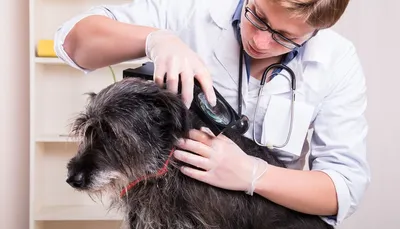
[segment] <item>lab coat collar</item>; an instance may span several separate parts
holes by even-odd
[[[240,22],[241,18],[241,14],[244,2],[244,0],[239,0],[239,2],[232,17],[232,21],[233,23],[237,23]]]
[[[317,33],[316,36],[309,40],[304,46],[299,49],[301,57],[303,62],[313,62],[319,64],[320,64],[325,67],[329,66],[330,65],[332,60],[332,56],[328,54],[333,52],[329,50],[333,47],[329,45],[330,41],[328,33],[330,33],[329,29],[325,29],[327,30],[322,30]]]
[[[218,40],[214,48],[214,53],[216,58],[227,72],[234,82],[238,85],[239,58],[240,54],[240,48],[237,40],[234,35],[234,30],[232,26],[229,27],[225,30],[222,30],[217,38]],[[247,80],[246,73],[247,75],[245,66],[243,66],[243,73],[244,79],[243,77],[244,82]],[[243,63],[244,65],[244,60]]]
[[[232,17],[238,4],[238,2],[237,1],[227,0],[220,0],[216,1],[213,1],[209,10],[210,11],[210,15],[212,19],[220,28],[225,30],[229,28],[229,26],[232,26],[231,21],[232,23]]]
[[[210,8],[210,13],[211,17],[214,22],[221,30],[220,34],[217,37],[218,40],[214,49],[214,53],[216,58],[224,68],[230,76],[234,82],[238,85],[238,77],[239,65],[238,67],[240,51],[239,44],[235,35],[236,35],[232,25],[235,13],[240,6],[240,2],[236,0],[217,0],[219,1],[214,1]],[[246,76],[246,71],[244,66],[243,71],[243,75]],[[247,80],[245,76],[243,80]],[[238,48],[233,49],[235,46]]]

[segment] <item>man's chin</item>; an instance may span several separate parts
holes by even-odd
[[[250,56],[252,59],[259,60],[271,58],[272,56],[274,56],[269,53],[257,53],[257,52],[252,50],[249,46],[248,48],[244,48],[244,50],[248,56]]]
[[[268,54],[253,54],[250,52],[246,52],[248,56],[252,59],[256,60],[260,60],[267,59],[272,57],[272,55]]]

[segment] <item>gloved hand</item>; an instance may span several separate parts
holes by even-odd
[[[158,30],[151,33],[147,36],[145,49],[147,57],[154,62],[154,81],[161,87],[164,83],[164,77],[167,77],[166,83],[167,89],[177,94],[178,87],[179,75],[182,83],[182,98],[188,109],[193,99],[194,76],[198,80],[205,94],[208,101],[212,106],[216,106],[216,97],[212,85],[212,80],[210,75],[199,56],[192,50],[177,36],[170,31],[164,30]]]
[[[233,141],[222,134],[216,137],[212,132],[202,127],[201,131],[193,129],[189,133],[189,139],[182,140],[178,145],[180,149],[175,150],[174,155],[177,159],[198,168],[183,167],[181,171],[190,177],[217,187],[231,190],[244,191],[249,195],[253,195],[256,184],[260,177],[264,175],[268,168],[267,162],[249,155],[242,151]]]

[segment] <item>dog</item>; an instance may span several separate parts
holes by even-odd
[[[117,208],[123,212],[124,222],[129,229],[187,229],[333,229],[319,217],[298,212],[284,207],[256,194],[251,196],[244,192],[221,189],[196,180],[182,174],[178,168],[184,164],[171,156],[178,139],[188,137],[188,133],[191,128],[199,128],[204,125],[195,113],[187,109],[179,96],[159,87],[152,81],[147,81],[137,78],[125,78],[106,87],[98,93],[88,93],[89,101],[84,110],[76,116],[71,125],[71,134],[79,139],[78,150],[67,164],[67,183],[75,189],[93,196],[107,196],[111,199],[110,209]],[[262,159],[273,165],[284,167],[283,163],[264,147],[259,146],[246,137],[229,130],[223,133],[231,139],[248,154]]]

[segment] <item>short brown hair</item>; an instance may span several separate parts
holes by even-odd
[[[331,27],[337,22],[344,12],[350,0],[273,0],[274,2],[279,4],[283,7],[287,9],[295,17],[299,17],[304,18],[309,25],[313,27],[321,29]]]

